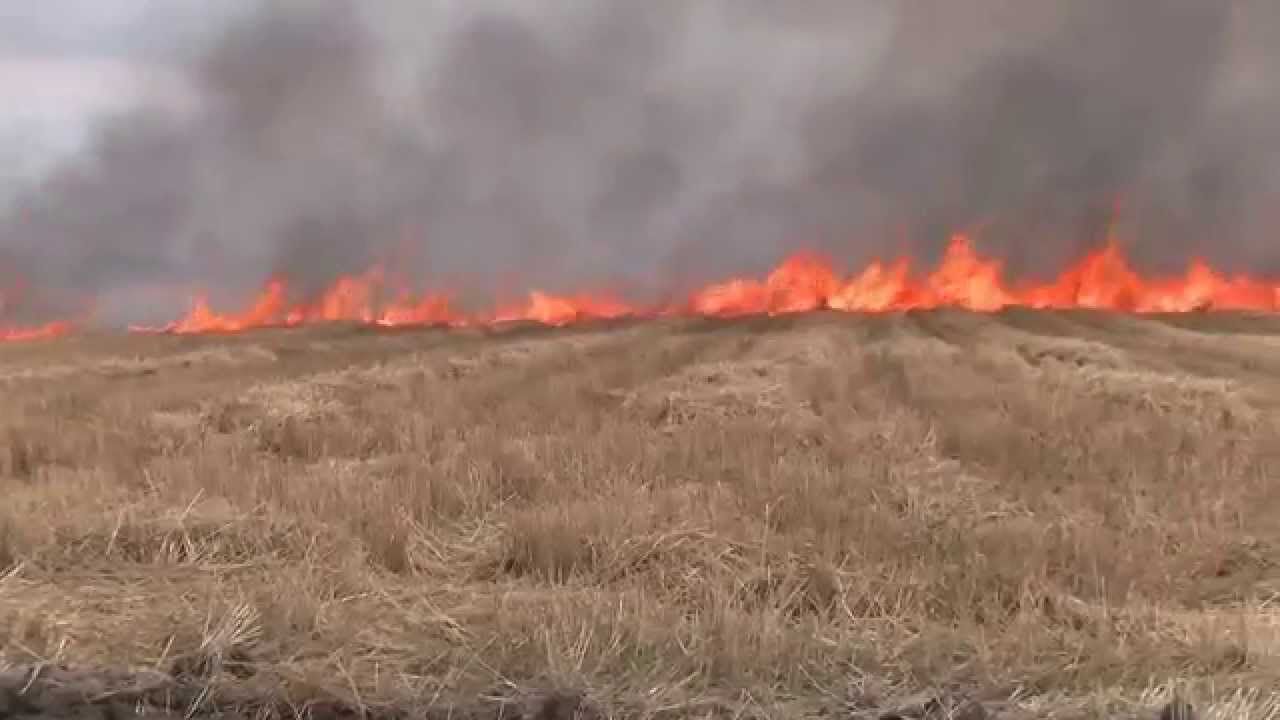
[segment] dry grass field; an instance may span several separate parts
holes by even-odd
[[[686,320],[549,330],[375,332],[344,326],[228,337],[98,336],[0,346],[0,659],[5,665],[156,669],[203,683],[207,705],[232,697],[273,697],[377,712],[388,707],[472,708],[477,699],[540,689],[582,689],[602,713],[634,717],[859,717],[939,692],[979,699],[997,717],[1144,717],[1175,693],[1193,699],[1204,718],[1277,718],[1280,642],[1280,318],[1203,315],[1144,317],[1019,311],[985,316],[956,311],[869,317],[825,315],[719,322]]]

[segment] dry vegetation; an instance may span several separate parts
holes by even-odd
[[[675,717],[749,713],[767,716],[870,712],[912,692],[965,688],[1014,716],[1118,716],[1177,692],[1197,699],[1209,717],[1275,717],[1280,657],[1280,318],[1195,316],[1155,318],[1013,312],[995,316],[943,312],[872,318],[816,316],[726,323],[683,321],[558,331],[376,333],[340,327],[224,338],[94,337],[0,347],[0,652],[3,663],[170,668],[217,688],[261,688],[299,703],[330,698],[358,707],[445,702],[518,687],[583,688],[611,713]]]

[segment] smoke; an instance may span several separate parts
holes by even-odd
[[[412,279],[478,300],[536,285],[567,290],[604,284],[649,297],[730,273],[760,271],[791,250],[814,247],[848,263],[908,252],[927,262],[953,231],[969,230],[1017,271],[1046,272],[1117,231],[1143,265],[1170,270],[1196,253],[1231,269],[1280,270],[1280,247],[1271,242],[1280,190],[1280,92],[1269,80],[1280,67],[1280,10],[1268,0],[1210,3],[1195,0],[903,3],[886,0],[712,0],[642,3],[608,0],[343,3],[257,3],[206,38],[196,53],[168,51],[199,104],[192,112],[137,111],[113,118],[99,129],[89,149],[23,192],[0,223],[0,271],[23,276],[51,308],[93,300],[108,321],[166,318],[193,286],[230,301],[275,273],[286,273],[304,292],[378,261]],[[171,14],[152,23],[157,36],[175,22]]]

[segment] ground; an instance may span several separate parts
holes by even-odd
[[[33,673],[140,670],[182,685],[194,710],[303,707],[369,710],[496,707],[494,698],[544,698],[527,716],[552,717],[578,705],[606,715],[665,717],[871,717],[909,701],[976,702],[995,717],[1145,717],[1177,694],[1211,718],[1277,717],[1280,641],[1280,317],[1198,314],[1164,317],[1018,311],[989,315],[949,311],[867,317],[823,314],[737,321],[683,320],[558,329],[382,332],[340,326],[224,337],[88,336],[0,347],[0,661],[29,684]]]

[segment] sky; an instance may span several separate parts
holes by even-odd
[[[0,105],[0,200],[22,183],[51,169],[58,161],[83,148],[95,124],[105,118],[149,105],[180,112],[190,107],[192,99],[173,63],[185,53],[193,50],[236,10],[237,1],[200,3],[196,0],[55,0],[51,2],[11,2],[0,4],[0,96],[9,100]]]

